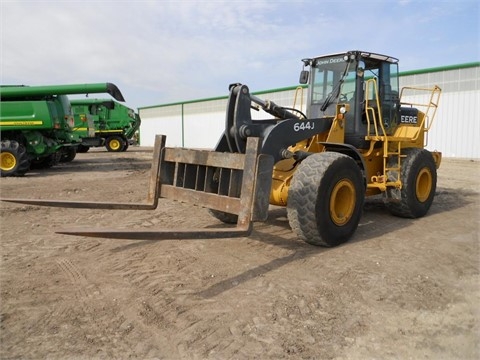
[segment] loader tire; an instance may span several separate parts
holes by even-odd
[[[216,218],[224,223],[229,224],[233,224],[237,223],[238,219],[238,215],[224,212],[212,209],[209,209],[209,213]]]
[[[351,237],[357,228],[361,215],[364,203],[365,191],[363,176],[357,163],[349,156],[333,152],[326,152],[309,155],[298,167],[292,179],[288,193],[287,208],[287,214],[290,225],[299,238],[310,244],[329,247],[335,246],[345,242]]]
[[[400,179],[402,183],[402,189],[389,188],[386,192],[386,206],[392,215],[407,218],[418,218],[424,216],[428,211],[432,204],[436,189],[437,175],[435,163],[432,155],[427,149],[412,148],[404,150],[403,154],[407,156],[401,161]],[[387,166],[391,167],[395,167],[397,163],[397,157],[392,157],[389,161]],[[389,180],[395,180],[397,176],[397,171],[390,171]]]
[[[111,136],[106,139],[105,148],[106,146],[107,151],[112,152],[122,152],[125,146],[125,142],[124,139],[120,136]]]
[[[217,219],[224,223],[229,224],[236,224],[238,220],[238,215],[236,214],[229,213],[222,211],[212,209],[208,209],[209,213]],[[218,191],[219,184],[218,179],[214,181],[212,180],[208,187],[210,192],[215,193],[219,192]],[[216,169],[215,173],[217,174],[215,177],[219,176],[219,169]],[[240,195],[239,193],[235,195]]]
[[[23,176],[30,168],[30,161],[25,147],[17,141],[13,140],[1,140],[0,163],[0,177],[19,176]]]

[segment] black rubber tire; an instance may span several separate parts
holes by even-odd
[[[127,150],[129,146],[128,140],[127,139],[124,143],[124,148],[122,150],[123,152],[127,151]]]
[[[288,191],[287,208],[287,214],[290,225],[299,238],[310,244],[329,247],[336,246],[349,240],[356,230],[362,213],[365,195],[365,189],[363,175],[355,160],[344,154],[333,152],[324,152],[311,155],[303,160],[294,174]]]
[[[64,147],[62,151],[62,155],[60,161],[60,162],[64,163],[73,161],[75,158],[77,153],[77,149],[74,147]]]
[[[113,136],[108,137],[105,141],[105,146],[108,152],[122,152],[125,146],[125,140],[120,136],[113,135],[115,136]]]
[[[88,146],[83,145],[79,145],[76,152],[79,153],[85,153],[89,151],[90,147]]]
[[[407,156],[402,159],[401,165],[400,178],[402,185],[401,189],[388,188],[386,192],[386,206],[392,215],[407,218],[416,218],[423,217],[428,211],[432,205],[436,189],[437,177],[436,166],[432,155],[427,149],[414,148],[404,149],[403,154]],[[389,160],[387,166],[392,167],[397,166],[397,156],[392,156]],[[390,182],[396,180],[397,176],[397,171],[391,171],[389,178]]]
[[[30,162],[25,146],[21,144],[15,140],[2,140],[0,147],[0,176],[3,177],[18,176],[22,176],[29,171],[30,167]]]
[[[236,224],[238,220],[238,215],[224,212],[212,209],[209,209],[209,213],[216,218],[224,223],[229,224]]]
[[[31,169],[47,169],[57,165],[60,161],[62,155],[61,151],[57,151],[57,152],[39,158],[33,159],[32,158],[31,165]]]
[[[217,210],[212,209],[208,209],[209,213],[216,218],[222,222],[228,224],[236,224],[238,220],[238,215]],[[218,191],[218,187],[219,185],[217,180],[213,181],[209,184],[209,191],[213,193],[217,193]],[[218,171],[219,169],[215,170],[218,176]],[[238,193],[237,196],[240,196],[240,193]]]

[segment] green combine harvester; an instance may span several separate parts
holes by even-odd
[[[133,140],[132,140],[141,123],[140,117],[134,110],[129,108],[124,105],[109,99],[76,99],[70,101],[75,115],[75,123],[74,132],[83,140],[76,151],[81,152],[87,152],[90,147],[98,147],[105,146],[108,151],[117,152],[126,151]],[[94,132],[90,131],[93,125]]]
[[[82,142],[81,137],[73,131],[75,124],[74,115],[68,95],[78,94],[107,93],[119,101],[125,101],[119,89],[112,83],[97,83],[95,84],[85,84],[34,86],[15,85],[0,86],[0,128],[1,138],[0,161],[0,176],[22,176],[32,168],[48,168],[62,161],[72,161],[75,157],[77,148]]]

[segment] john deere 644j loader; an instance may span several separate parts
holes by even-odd
[[[361,217],[365,196],[383,195],[386,207],[393,215],[412,218],[422,217],[428,212],[435,194],[438,168],[441,161],[441,153],[425,149],[426,135],[432,125],[441,90],[437,86],[431,89],[399,88],[398,60],[392,57],[364,51],[350,51],[341,53],[304,59],[299,82],[309,85],[305,110],[283,107],[252,95],[245,84],[231,84],[226,114],[225,129],[213,151],[205,151],[165,147],[165,136],[157,136],[149,192],[145,203],[136,204],[30,200],[14,200],[20,202],[56,206],[90,207],[114,209],[154,209],[161,197],[196,203],[211,209],[212,215],[226,223],[237,223],[234,227],[217,229],[155,230],[94,229],[67,230],[62,233],[90,236],[135,239],[211,238],[245,236],[251,232],[253,221],[263,221],[267,218],[269,204],[286,207],[290,226],[300,239],[314,245],[333,246],[346,242],[354,233]],[[272,116],[264,120],[252,120],[251,108],[261,109]],[[424,93],[422,103],[408,103],[407,98],[419,98],[418,92]]]

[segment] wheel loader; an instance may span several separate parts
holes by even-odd
[[[225,129],[213,151],[165,147],[165,136],[156,136],[149,190],[145,202],[137,204],[121,203],[76,202],[52,200],[8,199],[3,200],[39,205],[113,209],[156,209],[161,197],[208,207],[212,215],[224,223],[237,224],[230,227],[195,229],[130,230],[126,229],[70,229],[58,231],[65,234],[128,239],[181,239],[226,238],[250,235],[254,222],[267,220],[269,204],[286,207],[289,224],[298,237],[310,244],[331,247],[345,242],[355,233],[361,217],[366,196],[383,196],[386,207],[394,216],[417,218],[425,216],[433,201],[442,153],[425,149],[427,138],[438,106],[441,90],[437,85],[430,89],[399,88],[398,60],[392,57],[365,51],[350,51],[304,59],[299,83],[307,86],[306,110],[298,106],[287,108],[254,96],[245,84],[231,84],[226,112]],[[252,120],[252,111],[265,111],[269,116],[263,120]],[[410,99],[425,99],[417,103],[406,102]]]

